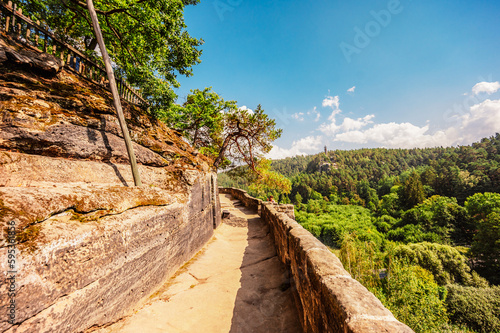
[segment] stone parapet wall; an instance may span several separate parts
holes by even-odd
[[[262,205],[263,201],[252,197],[245,191],[234,188],[219,188],[219,193],[231,194],[233,197],[239,200],[247,207],[258,211],[260,216],[260,209]]]
[[[409,327],[397,321],[390,311],[386,309],[378,299],[347,272],[338,258],[323,244],[294,220],[278,210],[275,204],[259,201],[261,205],[260,212],[261,217],[269,224],[279,258],[289,268],[291,283],[304,332],[336,332],[349,333],[379,332],[400,333],[413,332]],[[244,191],[232,188],[228,189],[219,189],[221,193],[229,193],[245,204],[249,203],[255,205],[258,200],[251,197]]]

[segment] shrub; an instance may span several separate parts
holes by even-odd
[[[384,304],[395,316],[399,320],[405,323],[417,332],[438,332],[448,321],[445,304],[443,300],[445,296],[446,290],[435,282],[432,274],[428,271],[416,265],[411,265],[404,261],[400,261],[396,259],[391,262],[388,276],[385,280],[383,286],[383,295],[378,294]]]
[[[468,286],[487,287],[488,283],[473,272],[471,270],[467,263],[467,258],[456,249],[451,246],[434,243],[423,242],[423,243],[404,245],[397,246],[392,252],[395,257],[407,259],[410,263],[418,265],[432,273],[437,283],[441,285],[445,285],[453,283],[460,283]]]
[[[448,294],[446,301],[447,308],[450,315],[450,319],[455,323],[460,324],[464,324],[473,329],[479,332],[500,332],[500,286],[489,287],[485,288],[465,287],[454,284],[447,286]]]

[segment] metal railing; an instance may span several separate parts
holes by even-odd
[[[16,4],[12,5],[12,1],[4,2],[0,1],[0,26],[6,33],[11,35],[17,40],[46,53],[51,54],[60,59],[65,68],[73,71],[92,81],[97,84],[107,87],[107,79],[106,70],[89,58],[78,49],[57,38],[54,34],[50,32],[50,28],[42,25],[39,20],[35,21],[22,14],[22,8],[17,8]],[[132,87],[122,78],[115,73],[120,97],[131,103],[143,106],[147,106],[148,102],[143,98],[139,90]]]

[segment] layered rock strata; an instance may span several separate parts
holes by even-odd
[[[22,47],[5,36],[0,36],[0,219],[2,230],[0,241],[0,268],[2,272],[0,294],[7,295],[10,284],[6,282],[8,267],[8,246],[12,237],[8,228],[14,224],[15,268],[15,297],[0,297],[0,308],[5,310],[14,299],[15,315],[12,322],[5,312],[0,315],[0,332],[78,332],[113,322],[122,317],[140,301],[148,297],[171,275],[209,240],[220,220],[216,175],[211,168],[211,161],[189,146],[179,135],[136,106],[123,102],[125,114],[136,153],[143,187],[134,187],[127,154],[109,91],[71,72],[64,70],[44,70],[43,60],[48,56],[37,55],[35,50],[22,51]],[[57,63],[56,59],[48,59],[49,64]],[[21,58],[11,54],[22,54]]]

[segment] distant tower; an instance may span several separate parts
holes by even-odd
[[[326,156],[327,154],[327,147],[325,144],[324,148],[324,152]]]

